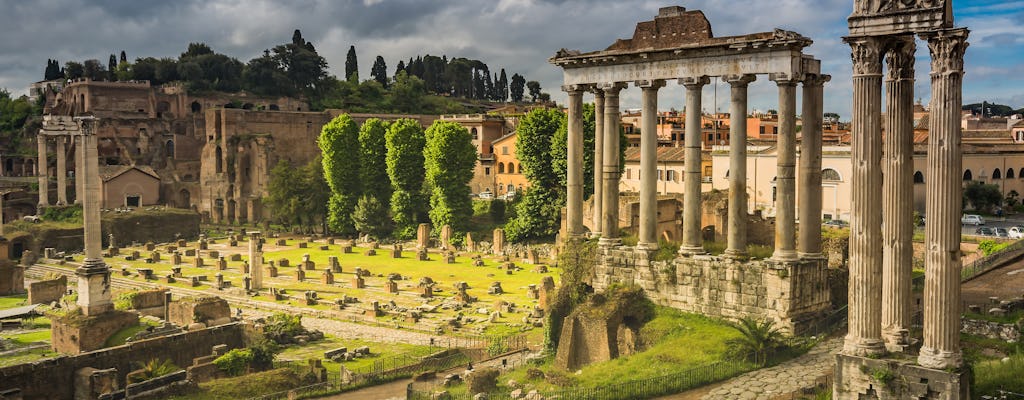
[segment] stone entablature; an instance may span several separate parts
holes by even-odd
[[[703,255],[669,261],[650,261],[647,252],[630,247],[619,247],[605,250],[600,263],[596,266],[592,284],[599,293],[615,283],[638,285],[643,289],[648,297],[657,304],[700,314],[735,319],[746,317],[766,317],[775,321],[776,326],[790,332],[800,332],[811,322],[825,314],[830,309],[828,274],[824,259],[806,259],[790,262],[767,260],[738,261],[723,257]]]

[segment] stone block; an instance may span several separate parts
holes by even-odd
[[[276,266],[271,265],[267,267],[266,268],[267,276],[273,278],[278,276],[278,270]]]
[[[192,257],[196,256],[197,253],[195,249],[186,249],[184,255],[187,257]]]
[[[308,247],[308,243],[306,242],[299,242],[298,247],[304,249]]]
[[[372,248],[368,249],[364,252],[365,257],[366,256],[375,256],[376,254],[376,250]]]
[[[298,281],[303,281],[305,278],[305,272],[303,269],[299,268],[298,270],[297,268],[295,274],[297,282]]]
[[[388,280],[385,284],[385,292],[393,294],[398,293],[398,283],[393,280]]]
[[[360,276],[356,275],[358,276],[353,277],[351,283],[352,288],[358,289],[362,289],[365,288],[365,283],[364,279]]]
[[[329,270],[325,270],[321,276],[321,282],[324,284],[331,285],[329,284],[334,284],[334,277],[333,273]]]
[[[234,253],[229,256],[228,260],[231,261],[235,262],[243,260],[241,254],[237,253]]]
[[[341,247],[342,254],[350,254],[353,252],[353,248],[351,244],[346,244]]]
[[[28,292],[28,304],[49,304],[55,301],[59,301],[67,292],[67,276],[62,275],[57,278],[29,283]]]
[[[110,310],[111,311],[89,316],[78,315],[67,318],[55,318],[51,320],[51,346],[54,351],[67,354],[76,354],[101,349],[107,339],[115,333],[127,327],[136,325],[140,322],[138,314],[126,311]]]
[[[146,242],[145,245],[145,250],[147,251],[151,251],[155,250],[156,245],[152,242]]]
[[[287,240],[285,239],[277,239],[275,243],[278,246],[287,246]]]

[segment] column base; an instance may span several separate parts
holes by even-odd
[[[907,359],[881,359],[853,356],[839,353],[835,357],[834,379],[832,399],[841,400],[877,399],[881,400],[930,399],[965,400],[970,398],[970,377],[968,371],[952,371],[931,369],[917,365]]]
[[[724,257],[735,260],[746,260],[749,258],[749,254],[746,250],[730,249],[726,249],[723,254]]]
[[[701,246],[681,246],[678,252],[679,255],[686,256],[690,256],[706,254],[705,249]]]
[[[611,238],[601,237],[598,242],[599,246],[604,247],[614,247],[621,246],[622,242],[621,238]]]
[[[842,352],[843,354],[864,357],[884,354],[886,350],[883,340],[879,339],[853,338],[848,335],[845,339]]]
[[[601,238],[601,232],[597,231],[598,232],[591,232],[590,234],[590,238],[593,239],[597,239]]]
[[[939,369],[958,368],[963,365],[962,352],[956,351],[957,352],[940,350],[928,347],[922,347],[919,352],[918,363],[925,368]]]
[[[779,261],[796,261],[800,258],[795,250],[775,250],[771,258],[772,260]]]
[[[822,253],[806,253],[798,252],[798,257],[802,259],[822,260],[828,258]]]
[[[63,206],[67,205],[66,201],[57,201],[56,205],[59,206]]]
[[[912,346],[913,342],[909,336],[909,330],[905,329],[887,329],[883,328],[882,336],[885,344],[885,347],[888,352],[899,353],[904,353]]]
[[[650,251],[655,251],[659,249],[658,243],[638,242],[637,246],[636,247],[637,250]]]
[[[110,270],[102,259],[92,258],[87,258],[80,267],[75,270],[75,273],[78,278],[78,299],[77,304],[81,309],[83,314],[87,316],[102,314],[113,309],[113,305],[111,301],[110,280]]]

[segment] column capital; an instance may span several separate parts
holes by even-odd
[[[590,85],[580,84],[573,84],[571,85],[565,85],[561,86],[561,90],[566,92],[570,94],[570,95],[575,94],[582,94],[582,92],[590,91]]]
[[[914,80],[915,56],[916,47],[913,35],[904,35],[892,38],[887,44],[885,55],[885,61],[888,68],[886,79],[891,81],[898,80]]]
[[[722,80],[730,84],[733,88],[743,87],[747,87],[748,84],[756,80],[756,75],[750,74],[734,74],[730,75],[725,75],[721,77]]]
[[[656,90],[665,86],[666,84],[664,80],[657,79],[655,80],[641,80],[635,81],[634,86],[644,89],[652,89]]]
[[[690,90],[697,90],[710,83],[710,77],[706,76],[698,76],[696,77],[686,77],[678,79],[678,83]]]
[[[931,75],[944,74],[963,74],[964,56],[966,49],[969,45],[967,39],[969,32],[966,28],[957,28],[926,33],[920,35],[922,39],[927,40],[931,59]]]
[[[612,82],[610,83],[599,83],[595,85],[597,89],[603,91],[605,95],[617,95],[619,91],[627,87],[627,83],[623,82]]]
[[[586,84],[587,91],[592,93],[597,97],[603,98],[604,96],[604,92],[603,90],[599,88],[597,84]]]
[[[769,80],[775,82],[779,86],[795,86],[799,81],[801,77],[794,76],[789,74],[781,73],[770,73],[769,76]]]
[[[881,75],[882,67],[882,54],[884,50],[884,43],[882,38],[874,37],[844,37],[843,41],[851,46],[851,57],[853,64],[853,73],[854,77],[861,75]]]
[[[831,75],[825,74],[820,74],[808,73],[803,75],[802,84],[805,88],[814,87],[820,87],[831,80]]]

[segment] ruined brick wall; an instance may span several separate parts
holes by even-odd
[[[122,329],[138,324],[139,318],[138,314],[124,311],[110,311],[95,317],[74,316],[64,319],[54,318],[51,323],[52,329],[51,346],[55,351],[65,354],[76,354],[101,349],[111,336]]]
[[[739,262],[715,256],[700,256],[692,258],[678,258],[670,262],[649,261],[645,252],[638,252],[628,246],[604,251],[601,262],[595,268],[592,284],[596,290],[603,291],[614,283],[634,284],[640,286],[651,300],[660,305],[705,315],[736,319],[748,316],[772,318],[779,327],[789,331],[800,330],[808,323],[824,315],[830,306],[828,275],[823,260],[807,260],[785,263],[766,260]]]
[[[2,259],[0,262],[0,295],[5,295],[20,294],[25,292],[24,287],[24,268],[19,265],[15,262],[11,260]]]
[[[28,297],[28,304],[49,304],[55,301],[59,301],[63,295],[67,293],[67,276],[63,275],[55,279],[33,282],[29,284]]]
[[[230,348],[241,348],[246,342],[244,324],[236,323],[216,327],[134,342],[126,345],[70,356],[60,357],[39,362],[0,368],[0,391],[8,389],[21,388],[24,400],[72,399],[74,390],[74,372],[81,368],[90,367],[101,369],[116,368],[118,372],[119,386],[124,387],[127,373],[137,368],[137,363],[155,359],[169,359],[176,365],[183,368],[191,364],[193,358],[210,354],[212,346],[225,344]]]

